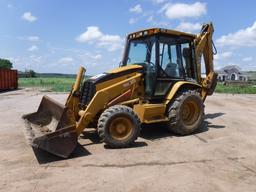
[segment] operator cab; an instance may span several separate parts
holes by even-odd
[[[149,99],[163,99],[175,83],[182,80],[197,82],[194,43],[193,41],[195,36],[190,34],[164,29],[155,28],[138,32],[128,35],[126,46],[122,63],[122,66],[131,65],[142,65],[144,69],[145,96]]]

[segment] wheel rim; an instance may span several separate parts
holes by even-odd
[[[133,127],[131,120],[125,117],[118,117],[114,119],[113,119],[110,125],[109,129],[111,137],[117,140],[123,140],[127,138],[131,135]]]
[[[198,119],[200,114],[200,111],[198,106],[196,102],[194,101],[185,101],[184,105],[183,103],[182,112],[182,116],[181,114],[183,122],[183,123],[189,126],[189,125],[193,125]]]

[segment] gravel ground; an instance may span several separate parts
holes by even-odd
[[[36,110],[44,93],[63,103],[68,95],[64,94],[45,93],[30,89],[0,93],[0,191],[6,192],[21,191],[40,191],[45,192],[50,191],[54,192],[61,191],[139,191],[172,191],[193,192],[204,191],[211,192],[220,191],[227,192],[256,191],[256,125],[255,121],[256,109],[256,95],[239,95],[217,94],[207,98],[205,119],[199,131],[194,135],[179,137],[171,134],[160,124],[144,126],[140,137],[134,147],[125,149],[107,149],[92,130],[88,130],[85,135],[79,138],[79,145],[70,159],[63,160],[44,152],[40,153],[34,151],[26,144],[22,130],[24,126],[21,119],[22,115]]]

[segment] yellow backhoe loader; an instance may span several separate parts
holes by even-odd
[[[79,135],[87,128],[95,127],[101,140],[111,147],[116,148],[120,148],[130,146],[136,140],[140,133],[141,124],[147,124],[159,122],[166,122],[170,131],[182,135],[191,134],[200,126],[204,113],[204,102],[207,96],[212,94],[215,88],[217,75],[214,71],[213,66],[213,60],[214,48],[212,40],[213,31],[214,31],[212,23],[202,25],[201,32],[197,35],[166,29],[156,28],[147,29],[132,33],[127,36],[124,54],[122,61],[119,67],[113,70],[95,76],[83,81],[83,77],[85,69],[81,67],[71,91],[64,106],[46,96],[43,97],[37,112],[29,114],[23,116],[26,126],[26,137],[32,147],[38,148],[44,150],[61,157],[68,158],[77,145]],[[205,78],[202,77],[201,68],[201,61],[202,55],[204,59],[206,74]]]

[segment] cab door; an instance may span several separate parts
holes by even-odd
[[[184,79],[184,69],[182,63],[181,45],[176,38],[164,37],[160,37],[158,42],[156,52],[157,50],[157,74],[154,92],[153,97],[156,99],[163,99],[169,91],[171,88],[176,82]]]

